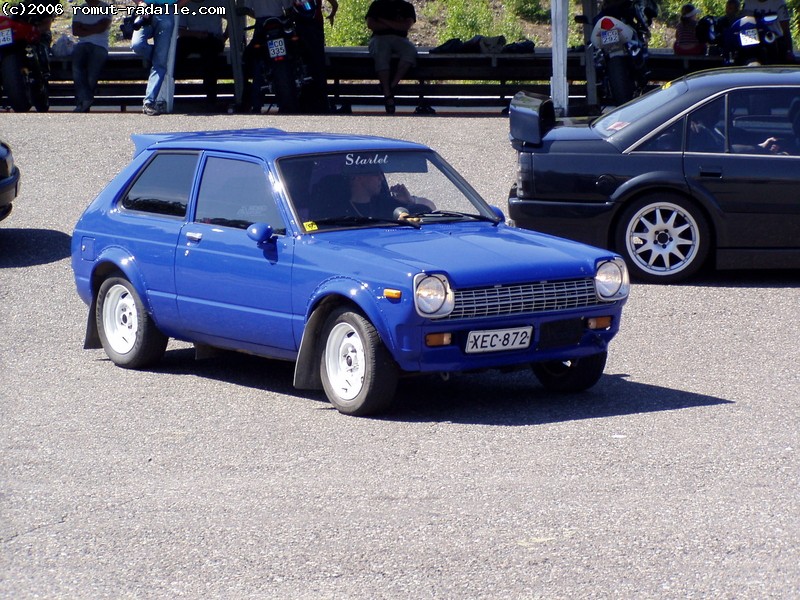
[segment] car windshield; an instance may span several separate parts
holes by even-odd
[[[461,221],[498,221],[497,217],[485,202],[448,164],[432,151],[393,151],[376,150],[321,154],[282,158],[277,163],[286,194],[297,218],[307,233],[339,228],[401,226],[419,227],[428,224]]]
[[[670,102],[675,98],[685,93],[689,86],[681,79],[664,85],[657,89],[637,98],[615,110],[599,117],[591,125],[594,130],[604,137],[609,137],[652,112],[658,107]]]

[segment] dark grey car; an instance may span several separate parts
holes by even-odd
[[[666,283],[685,279],[710,262],[719,269],[770,268],[800,268],[800,67],[748,67],[716,69],[693,74],[665,85],[592,121],[556,121],[549,98],[523,93],[516,95],[511,110],[511,139],[518,152],[518,176],[509,199],[509,214],[517,225],[617,250],[626,260],[633,275],[641,280]]]

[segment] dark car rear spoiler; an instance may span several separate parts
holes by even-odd
[[[520,152],[526,145],[541,146],[544,135],[555,126],[555,112],[552,100],[548,97],[543,95],[525,91],[520,91],[513,98],[510,105],[510,138],[512,146]]]

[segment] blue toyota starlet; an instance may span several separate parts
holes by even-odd
[[[388,409],[401,375],[529,366],[546,389],[573,393],[593,386],[603,374],[609,341],[616,335],[630,286],[624,261],[612,252],[506,225],[501,210],[488,205],[453,168],[427,146],[382,138],[266,129],[134,135],[135,158],[93,201],[76,225],[72,241],[72,262],[78,293],[89,306],[85,348],[103,348],[113,363],[126,368],[144,368],[161,359],[170,337],[194,343],[198,349],[221,348],[295,361],[294,384],[298,389],[322,389],[341,413],[364,416]]]

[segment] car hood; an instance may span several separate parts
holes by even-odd
[[[462,288],[546,280],[594,277],[596,261],[614,254],[584,244],[503,225],[493,226],[487,223],[468,224],[424,225],[420,230],[400,228],[331,232],[318,236],[318,241],[333,251],[345,251],[349,264],[357,264],[356,269],[363,274],[371,271],[385,274],[396,269],[406,274],[413,272],[445,272],[454,286]]]

